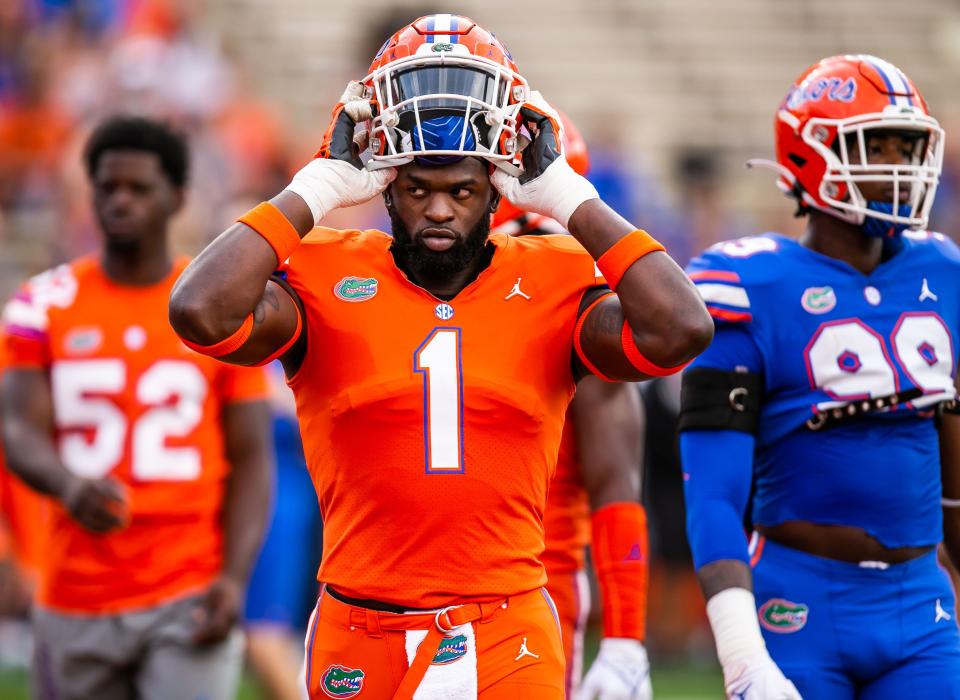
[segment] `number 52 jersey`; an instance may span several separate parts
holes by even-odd
[[[941,401],[953,397],[960,315],[960,249],[939,233],[909,232],[889,246],[895,249],[871,274],[864,274],[841,261],[821,255],[781,235],[771,234],[716,244],[687,267],[718,327],[714,343],[692,366],[763,374],[764,387],[754,463],[755,487],[753,522],[772,526],[792,519],[860,527],[889,547],[933,545],[942,538],[939,442],[932,409]],[[913,389],[920,390],[912,401],[815,431],[806,424],[820,412],[869,398],[886,397]]]
[[[85,478],[113,477],[125,487],[130,522],[121,529],[102,536],[84,530],[59,505],[53,509],[38,595],[42,605],[67,612],[104,613],[150,607],[193,592],[209,584],[221,569],[223,542],[221,514],[228,469],[220,416],[228,403],[265,399],[266,387],[262,370],[230,366],[188,350],[169,326],[167,306],[171,287],[188,260],[179,260],[164,281],[144,286],[119,285],[106,276],[96,258],[87,257],[44,273],[27,282],[7,305],[4,316],[11,369],[39,369],[48,373],[54,412],[54,428],[61,458],[67,468]]]

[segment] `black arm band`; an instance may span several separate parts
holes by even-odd
[[[755,434],[758,425],[763,387],[763,376],[758,374],[702,368],[684,371],[682,382],[679,430],[702,429],[726,429]]]

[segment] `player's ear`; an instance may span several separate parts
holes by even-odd
[[[491,188],[492,190],[489,203],[488,209],[491,214],[495,213],[498,208],[501,198],[501,194],[495,188]]]
[[[385,189],[382,194],[385,205],[388,210],[391,210],[393,207],[393,202],[391,190],[392,184]]]

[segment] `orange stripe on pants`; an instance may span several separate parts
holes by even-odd
[[[433,623],[434,614],[407,616],[368,610],[343,603],[322,593],[308,630],[305,672],[310,699],[325,700],[330,697],[358,697],[362,700],[391,700],[408,669],[405,645],[405,631],[397,627],[409,627],[409,618],[419,618],[427,622],[416,627],[425,630]],[[564,696],[564,661],[559,628],[543,591],[538,589],[506,599],[505,604],[485,611],[481,620],[472,623],[477,645],[478,700],[513,700],[520,698],[535,700],[562,700]],[[535,655],[519,655],[525,637],[527,651]]]

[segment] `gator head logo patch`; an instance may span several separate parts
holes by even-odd
[[[359,694],[362,689],[365,672],[360,669],[353,669],[339,665],[331,665],[324,673],[321,680],[321,688],[326,695],[332,698],[350,698]]]
[[[796,603],[783,599],[770,599],[759,608],[759,621],[764,628],[775,633],[793,633],[799,631],[806,625],[809,611],[808,606],[801,603]]]
[[[437,652],[432,661],[432,665],[445,665],[450,664],[464,657],[467,652],[467,637],[464,635],[459,635],[452,637],[444,638],[441,642]]]
[[[362,278],[350,276],[342,279],[334,286],[334,293],[336,297],[344,301],[351,302],[361,302],[372,298],[377,294],[378,288],[378,280],[374,278]]]
[[[809,313],[817,315],[826,313],[834,309],[837,303],[836,295],[833,289],[829,285],[824,287],[811,287],[806,289],[803,294],[801,300],[802,307]]]

